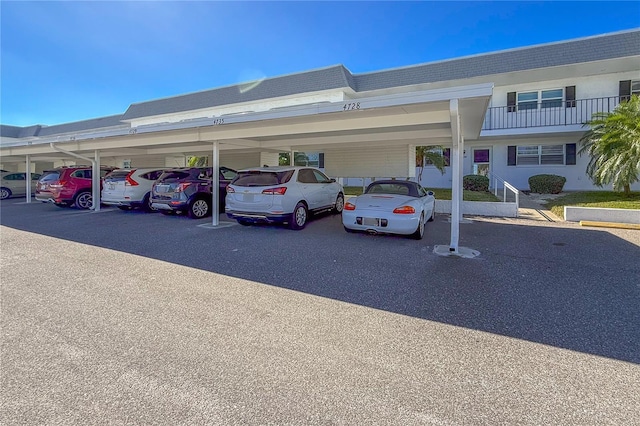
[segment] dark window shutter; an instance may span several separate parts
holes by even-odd
[[[565,88],[565,94],[566,106],[567,108],[576,106],[576,93],[575,95],[576,86],[568,86],[566,87]]]
[[[631,80],[626,80],[624,81],[620,81],[619,84],[619,93],[620,99],[621,101],[629,99],[631,94]]]
[[[445,165],[446,166],[450,166],[450,162],[451,150],[450,148],[444,148],[443,150],[443,154]]]
[[[516,146],[508,146],[508,161],[507,165],[510,166],[515,166],[517,163]]]
[[[319,153],[319,168],[324,168],[324,153]]]
[[[576,146],[575,142],[570,144],[566,144],[565,147],[565,151],[566,165],[575,165],[576,163]]]
[[[510,112],[515,112],[516,110],[516,92],[508,92],[507,95],[507,111]]]

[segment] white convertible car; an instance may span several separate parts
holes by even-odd
[[[362,231],[373,233],[383,233],[409,235],[416,239],[422,239],[424,235],[425,223],[434,219],[435,213],[435,198],[432,191],[428,191],[415,182],[394,180],[379,180],[370,184],[362,195],[351,198],[345,203],[342,215],[343,226],[347,232]]]

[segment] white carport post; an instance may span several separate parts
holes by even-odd
[[[452,164],[452,189],[451,232],[451,239],[449,247],[449,251],[456,254],[458,253],[459,235],[459,230],[461,214],[462,186],[461,172],[463,157],[463,150],[462,139],[460,131],[460,127],[459,104],[458,99],[450,99],[450,111],[451,127],[453,144],[451,156]]]
[[[31,168],[30,155],[26,155],[25,179],[26,177],[26,203],[31,203],[31,181],[32,183],[31,174]]]
[[[100,194],[101,190],[100,161],[100,154],[99,150],[95,150],[94,157],[95,159],[92,163],[92,209],[96,212],[100,210]]]
[[[219,149],[218,140],[213,141],[212,154],[212,204],[211,202],[212,210],[212,226],[219,226],[219,190],[220,192],[219,183]]]

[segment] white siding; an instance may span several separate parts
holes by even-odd
[[[252,153],[242,153],[224,152],[220,152],[220,165],[223,166],[228,167],[232,169],[239,170],[244,168],[260,166],[260,153],[256,152]]]
[[[336,177],[394,177],[403,178],[415,176],[415,146],[411,145],[398,146],[383,147],[355,148],[333,149],[325,151],[325,170],[328,175]]]

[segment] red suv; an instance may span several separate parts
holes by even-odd
[[[74,206],[81,209],[88,209],[92,207],[92,170],[91,166],[63,166],[55,169],[44,171],[36,187],[35,198],[40,201],[53,203],[58,206],[63,207]],[[101,179],[108,173],[114,170],[114,167],[101,167],[100,174]]]

